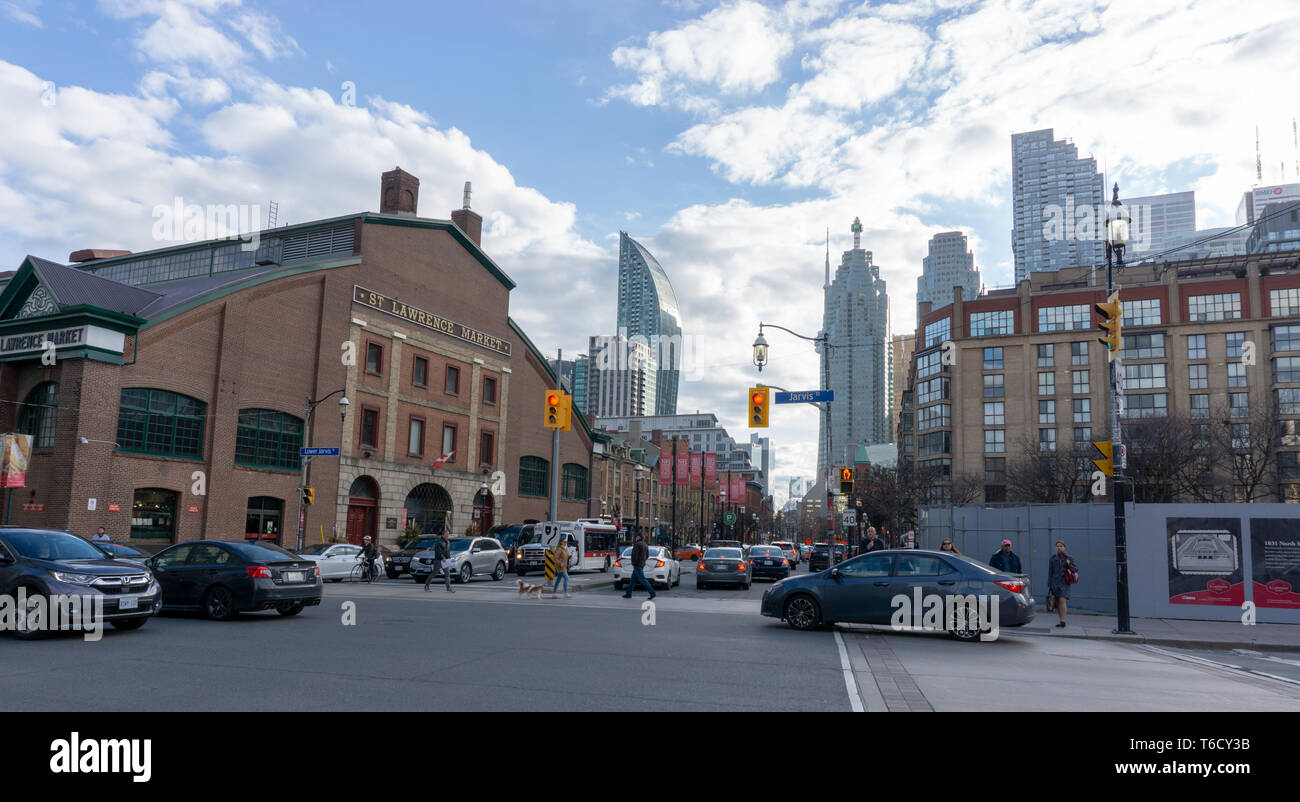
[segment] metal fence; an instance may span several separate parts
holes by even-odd
[[[1070,608],[1105,613],[1114,613],[1116,609],[1115,592],[1114,510],[1112,506],[1096,504],[1020,504],[1016,505],[942,505],[921,507],[917,532],[917,548],[936,549],[945,538],[951,538],[958,552],[986,562],[1000,549],[1003,538],[1011,540],[1013,550],[1020,558],[1024,573],[1029,574],[1031,590],[1036,600],[1045,600],[1047,594],[1048,561],[1055,552],[1055,541],[1060,540],[1066,543],[1067,552],[1079,566],[1080,582],[1071,588]]]

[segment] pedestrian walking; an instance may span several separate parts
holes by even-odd
[[[570,556],[565,538],[562,535],[554,554],[555,578],[552,593],[552,598],[558,598],[558,589],[562,579],[564,584],[564,598],[570,598],[568,578],[568,568]]]
[[[622,597],[629,600],[638,583],[645,586],[649,593],[649,597],[652,601],[657,594],[644,575],[644,567],[648,558],[648,549],[641,534],[637,533],[632,548],[631,560],[633,568],[632,576],[628,584],[628,590]]]
[[[1065,542],[1058,540],[1055,545],[1056,553],[1049,559],[1049,610],[1054,605],[1059,617],[1058,627],[1063,629],[1066,625],[1067,603],[1070,596],[1070,586],[1078,581],[1078,571],[1077,564],[1067,552]]]
[[[940,551],[943,551],[955,554],[960,555],[960,551],[955,548],[951,539],[946,538],[941,542]]]
[[[104,527],[99,526],[96,533],[91,539],[94,542],[111,542],[111,538],[108,536]]]
[[[450,554],[449,532],[444,529],[439,540],[434,544],[435,564],[442,572],[447,592],[455,592],[451,586],[451,574],[452,562]],[[425,583],[424,588],[426,592],[431,591],[431,586],[434,575],[432,573]]]
[[[989,565],[1004,572],[1018,574],[1023,573],[1020,559],[1012,549],[1012,542],[1008,539],[1004,539],[999,550],[989,559]]]

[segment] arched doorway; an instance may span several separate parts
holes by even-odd
[[[363,537],[369,535],[374,538],[377,531],[377,524],[379,497],[379,490],[375,481],[369,477],[360,476],[352,484],[349,491],[346,526],[347,542],[357,545],[361,544]]]
[[[447,491],[439,485],[428,483],[423,483],[410,490],[404,503],[407,527],[413,524],[418,528],[420,534],[440,534],[452,525],[452,501]]]
[[[481,535],[488,533],[494,525],[494,498],[490,491],[481,488],[474,498],[473,507],[473,522]]]

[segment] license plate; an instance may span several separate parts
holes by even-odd
[[[138,608],[138,599],[121,599],[118,606],[119,610],[132,610]]]
[[[394,565],[393,568],[396,573],[400,573],[404,570],[405,566],[401,565]]]
[[[304,582],[304,572],[284,572],[282,575],[283,581],[290,583]]]

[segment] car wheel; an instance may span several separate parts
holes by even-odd
[[[204,605],[204,610],[208,618],[213,620],[228,621],[233,619],[237,614],[234,603],[233,597],[228,589],[219,585],[214,587],[208,592]]]
[[[50,607],[42,592],[37,587],[25,586],[28,611],[35,607],[44,611],[43,615],[34,622],[29,621],[24,611],[15,607],[14,632],[16,637],[22,640],[38,640],[46,637],[49,633],[47,628],[50,612]],[[14,590],[15,598],[18,591]],[[21,614],[21,621],[17,617]]]
[[[135,618],[115,620],[111,621],[114,628],[118,630],[125,631],[135,630],[141,628],[146,622],[149,617],[139,617]]]
[[[344,580],[341,578],[332,578],[328,581],[336,583],[340,583]]]
[[[423,584],[427,577],[423,575],[412,574],[412,578],[415,583],[419,584]]]
[[[609,557],[606,557],[604,563],[603,567],[600,569],[602,573],[608,571],[611,566],[611,561]]]
[[[459,574],[459,582],[462,584],[468,584],[472,576],[472,569],[468,562],[462,568]]]
[[[613,586],[616,591],[623,590],[623,582],[616,580]]]
[[[672,587],[676,587],[680,586],[681,577],[679,572],[676,578],[676,580],[672,582]]]
[[[966,620],[962,621],[954,621],[953,629],[949,631],[950,636],[962,642],[969,642],[978,641],[983,627],[977,610],[967,609],[970,616],[957,616]]]
[[[746,582],[743,587],[747,591],[751,588],[752,582]]]
[[[400,573],[389,571],[385,572],[389,579],[395,580],[400,578]]]
[[[705,583],[698,581],[696,583],[696,588],[697,590],[701,590],[705,588]]]
[[[506,571],[506,564],[499,561],[492,575],[492,579],[495,581],[503,581]]]
[[[527,575],[527,571],[522,568],[518,568],[516,571],[518,577],[524,577]]]
[[[290,617],[301,613],[305,607],[305,604],[301,602],[295,602],[278,605],[276,609],[281,616]]]
[[[810,630],[816,627],[821,616],[819,606],[815,600],[806,595],[797,595],[786,602],[783,616],[790,626],[799,630]]]

